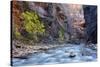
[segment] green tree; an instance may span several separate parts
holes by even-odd
[[[27,11],[23,13],[22,14],[22,15],[24,19],[24,27],[26,30],[33,38],[34,39],[37,41],[38,39],[38,35],[42,35],[45,31],[44,24],[43,24],[41,20],[40,22],[40,19],[37,13],[35,12],[31,12]]]

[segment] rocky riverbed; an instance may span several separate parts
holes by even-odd
[[[52,48],[55,48],[65,46],[65,44],[49,44],[37,43],[29,45],[22,43],[19,41],[13,41],[12,44],[13,44],[12,47],[12,57],[14,58],[18,58],[25,57],[30,54],[35,53],[44,52]]]
[[[17,56],[13,58],[12,59],[12,63],[14,66],[27,65],[32,65],[47,64],[58,64],[63,63],[78,62],[83,62],[92,61],[96,61],[97,57],[97,51],[89,48],[88,47],[84,47],[80,44],[81,45],[69,44],[62,44],[62,46],[60,46],[56,47],[58,46],[52,47],[43,46],[43,48],[39,48],[40,47],[38,46],[34,46],[34,48],[33,47],[31,49],[32,51],[27,52],[25,49],[24,52],[26,51],[27,53],[26,55],[20,56],[17,57]],[[36,50],[35,48],[37,47],[38,47]],[[35,50],[37,51],[34,51]]]

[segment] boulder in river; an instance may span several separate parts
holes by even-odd
[[[73,58],[77,55],[73,52],[70,52],[70,53],[69,57],[72,58]]]

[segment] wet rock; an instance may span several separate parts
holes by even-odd
[[[69,58],[74,58],[76,55],[74,52],[70,52]]]
[[[31,57],[32,53],[30,53],[23,55],[14,57],[14,58],[23,59],[27,59]]]
[[[40,50],[47,51],[49,49],[43,48],[38,49]]]
[[[28,57],[26,56],[22,56],[20,57],[15,57],[13,58],[24,59],[28,59]]]

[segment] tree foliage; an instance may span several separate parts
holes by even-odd
[[[41,20],[40,19],[37,13],[35,12],[31,12],[27,11],[23,13],[22,14],[22,15],[24,19],[24,27],[25,29],[28,33],[33,35],[33,39],[34,37],[37,41],[38,36],[37,38],[37,35],[42,35],[45,31],[45,27]]]

